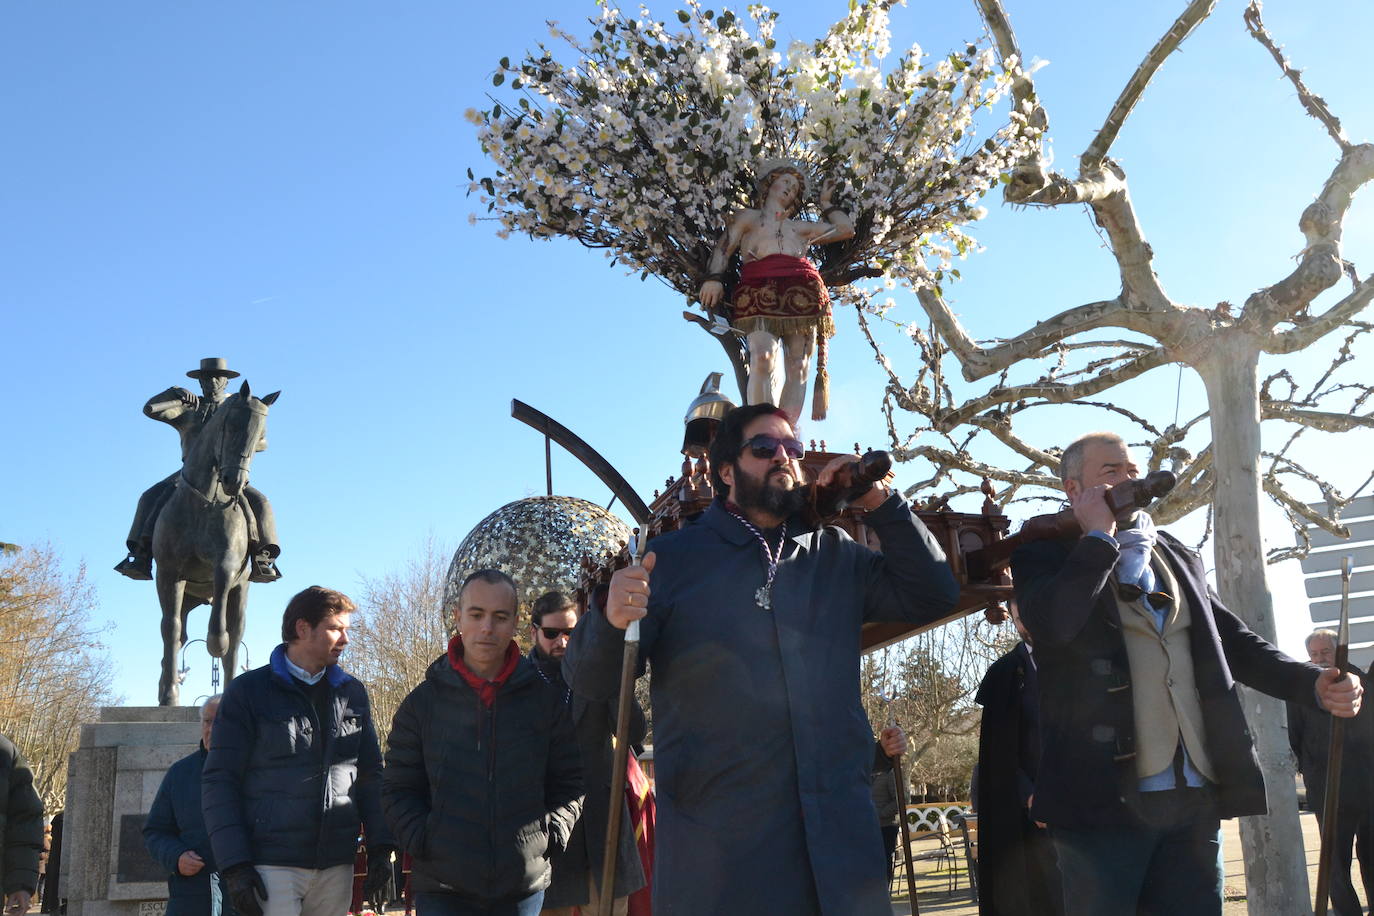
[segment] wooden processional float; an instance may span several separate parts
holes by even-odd
[[[866,653],[980,610],[992,608],[1012,599],[1011,580],[1004,567],[982,567],[967,560],[972,554],[1005,538],[1010,522],[987,495],[979,514],[956,513],[945,508],[920,509],[916,512],[943,549],[960,584],[960,597],[954,609],[944,618],[919,626],[902,623],[871,623],[864,626],[861,645]],[[721,373],[711,373],[687,411],[680,473],[667,481],[646,506],[635,496],[632,500],[644,506],[642,518],[630,499],[621,498],[640,528],[640,543],[685,526],[707,509],[715,496],[707,455],[717,424],[734,405],[718,391]],[[595,589],[608,584],[613,573],[632,562],[628,545],[612,556],[583,558],[574,596],[583,607]],[[840,526],[860,544],[869,540],[864,511],[843,505],[837,510],[814,513],[813,521]],[[824,440],[819,445],[813,440],[800,462],[810,480],[841,453],[828,451]],[[879,467],[890,458],[883,451],[860,454],[857,444],[851,454],[860,464]],[[531,409],[517,401],[514,415],[549,435],[549,427],[520,415]]]

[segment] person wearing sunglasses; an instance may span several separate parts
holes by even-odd
[[[806,499],[799,459],[804,449],[786,415],[767,403],[736,408],[722,419],[709,454],[715,500],[696,522],[654,539],[642,565],[619,570],[612,578],[604,612],[592,608],[574,631],[563,665],[575,694],[602,701],[616,694],[625,626],[640,620],[640,658],[649,664],[655,747],[657,812],[652,904],[655,916],[756,914],[890,916],[886,860],[870,787],[875,744],[860,698],[860,630],[866,620],[932,623],[951,615],[959,594],[957,584],[938,545],[900,496],[880,484],[856,501],[882,542],[882,554],[856,543],[838,527],[808,529],[797,514]],[[818,482],[828,484],[839,462],[823,470]]]
[[[539,676],[562,697],[570,710],[582,762],[586,793],[581,818],[577,821],[565,849],[550,856],[553,874],[543,902],[542,916],[572,916],[576,907],[584,913],[598,913],[608,818],[613,750],[612,740],[617,720],[617,701],[595,702],[571,694],[561,670],[566,648],[580,615],[576,602],[561,591],[549,591],[536,600],[531,607],[531,632],[533,644],[528,656]],[[621,829],[617,854],[612,916],[626,916],[629,896],[647,883],[632,829]],[[630,713],[629,741],[632,746],[641,745],[647,732],[643,708],[634,700]],[[622,796],[621,824],[632,825],[628,806]]]

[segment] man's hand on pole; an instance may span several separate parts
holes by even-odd
[[[618,629],[626,629],[630,622],[646,616],[650,592],[649,579],[657,558],[652,551],[644,557],[642,565],[626,567],[616,571],[612,577],[607,598],[606,619]]]
[[[1359,676],[1333,667],[1323,670],[1316,681],[1316,691],[1323,708],[1333,715],[1345,718],[1351,718],[1357,714],[1361,705],[1363,689]]]
[[[880,732],[879,742],[884,754],[890,758],[899,757],[906,753],[909,747],[908,737],[900,726],[893,725],[885,728]]]

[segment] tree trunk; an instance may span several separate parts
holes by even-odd
[[[1215,350],[1196,367],[1205,383],[1211,416],[1216,484],[1213,501],[1215,516],[1214,555],[1218,590],[1223,603],[1244,620],[1251,630],[1272,643],[1276,638],[1272,598],[1266,579],[1265,549],[1260,534],[1260,417],[1258,405],[1258,341],[1233,332],[1215,339]],[[1246,870],[1248,912],[1254,916],[1312,913],[1303,841],[1298,817],[1284,702],[1242,686],[1241,696],[1265,780],[1270,815],[1242,818],[1240,834]]]

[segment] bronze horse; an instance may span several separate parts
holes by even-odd
[[[276,391],[258,400],[245,380],[237,394],[230,396],[212,413],[186,455],[173,492],[156,519],[152,541],[156,585],[162,612],[163,661],[159,685],[159,705],[177,706],[179,694],[177,656],[185,643],[186,618],[193,608],[209,602],[211,610],[206,641],[209,654],[223,660],[226,682],[234,677],[238,650],[242,638],[250,564],[247,523],[240,501],[256,445],[264,434],[268,409],[281,393]]]

